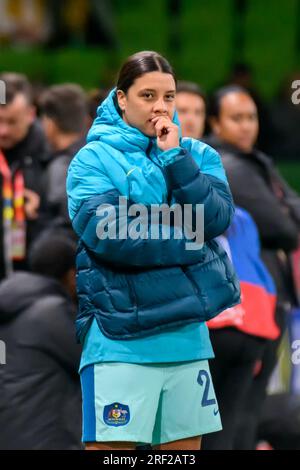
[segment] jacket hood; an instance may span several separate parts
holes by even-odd
[[[87,143],[100,139],[104,142],[121,151],[146,151],[151,141],[156,141],[155,137],[151,138],[142,133],[140,130],[129,125],[122,119],[117,102],[116,89],[115,87],[109,94],[108,96],[97,109],[97,116],[88,134],[87,139]],[[177,112],[175,111],[173,118],[173,122],[180,127]]]
[[[36,274],[25,272],[17,272],[0,284],[0,324],[4,322],[12,320],[16,316],[21,313],[35,303],[39,298],[51,295],[65,296],[64,290],[60,283],[57,280]]]

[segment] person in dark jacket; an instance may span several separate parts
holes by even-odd
[[[227,86],[217,91],[213,98],[209,112],[213,135],[207,140],[213,147],[219,151],[226,171],[235,203],[248,211],[256,223],[258,228],[262,246],[262,258],[267,266],[275,282],[278,297],[276,313],[276,320],[282,334],[285,328],[287,311],[297,302],[289,258],[291,252],[297,248],[299,239],[300,225],[300,198],[288,185],[277,171],[271,159],[255,147],[258,131],[258,119],[256,106],[248,91],[238,86]],[[263,358],[260,371],[256,376],[254,388],[249,395],[248,406],[241,427],[236,444],[238,448],[252,448],[255,444],[255,435],[258,417],[264,400],[267,383],[276,362],[276,353],[281,336],[276,341],[270,341]]]
[[[243,209],[236,207],[234,221],[224,235],[218,238],[226,249],[231,258],[239,279],[241,287],[241,304],[226,310],[207,323],[210,330],[210,337],[215,353],[215,358],[211,363],[211,371],[222,416],[223,429],[221,432],[204,436],[203,445],[204,450],[233,450],[241,416],[249,399],[248,395],[252,389],[256,369],[262,358],[269,339],[277,339],[280,333],[275,321],[276,293],[274,283],[263,262],[260,255],[260,244],[256,226],[250,215]]]
[[[5,104],[0,104],[0,197],[1,213],[0,222],[2,235],[0,240],[1,248],[2,267],[0,275],[3,277],[10,273],[14,268],[25,269],[27,253],[31,243],[45,227],[44,189],[43,175],[48,159],[48,148],[43,131],[36,118],[32,89],[26,77],[19,74],[7,73],[0,74],[0,79],[5,85]]]
[[[80,449],[81,419],[80,413],[81,397],[78,375],[80,348],[75,339],[74,319],[76,314],[75,261],[75,244],[64,234],[44,233],[33,243],[28,260],[33,272],[18,271],[0,284],[0,338],[6,346],[6,364],[0,366],[0,424],[1,428],[0,439],[0,450],[22,449],[43,450],[66,449]]]
[[[87,97],[80,86],[73,84],[63,84],[50,87],[41,95],[39,103],[42,125],[52,152],[49,163],[47,167],[45,188],[47,209],[49,213],[51,225],[56,225],[65,226],[70,225],[67,207],[66,182],[66,176],[69,165],[73,157],[85,143],[86,126],[88,117]]]
[[[134,449],[138,442],[152,444],[159,449],[199,449],[202,434],[221,429],[220,416],[206,359],[213,356],[205,320],[214,317],[222,310],[239,302],[240,288],[233,267],[225,251],[214,238],[224,232],[230,223],[234,211],[229,187],[218,154],[207,145],[191,138],[181,139],[175,106],[176,82],[173,70],[167,60],[155,52],[144,51],[130,56],[121,69],[117,85],[98,109],[98,115],[88,135],[87,144],[73,159],[68,170],[67,185],[70,218],[79,240],[77,260],[78,275],[79,311],[76,323],[78,339],[84,344],[80,368],[83,397],[83,439],[87,449]],[[204,226],[195,228],[194,235],[177,237],[179,226],[153,216],[153,211],[172,203],[181,209],[188,203],[189,210],[197,212],[199,205],[204,209]],[[136,215],[141,210],[145,217],[141,223],[142,232],[135,233]],[[197,239],[201,232],[205,243],[199,244]],[[105,228],[106,211],[110,220]],[[186,243],[190,237],[191,243],[187,248]],[[169,227],[169,237],[164,231]]]

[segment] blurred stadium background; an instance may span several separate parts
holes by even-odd
[[[255,88],[265,103],[270,104],[285,90],[292,94],[291,85],[294,78],[300,77],[300,0],[294,0],[193,0],[0,0],[0,71],[12,71],[26,73],[36,86],[67,82],[77,82],[86,89],[112,86],[120,62],[130,54],[139,50],[148,49],[156,50],[167,56],[173,64],[179,78],[197,81],[208,93],[229,79],[236,64],[244,66]],[[292,186],[300,192],[300,165],[297,156],[275,155],[281,170]]]

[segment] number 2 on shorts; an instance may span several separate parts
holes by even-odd
[[[197,381],[202,387],[205,379],[205,386],[201,404],[202,406],[203,407],[212,405],[216,404],[216,400],[214,399],[208,399],[210,384],[210,377],[207,371],[205,370],[200,370],[198,376]]]

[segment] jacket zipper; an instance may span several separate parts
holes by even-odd
[[[167,203],[170,204],[171,204],[172,196],[170,189],[170,185],[168,184],[168,180],[166,176],[166,172],[165,169],[152,159],[150,155],[153,145],[153,143],[150,138],[150,141],[145,153],[146,153],[147,158],[155,165],[160,169],[164,178],[167,190]]]

